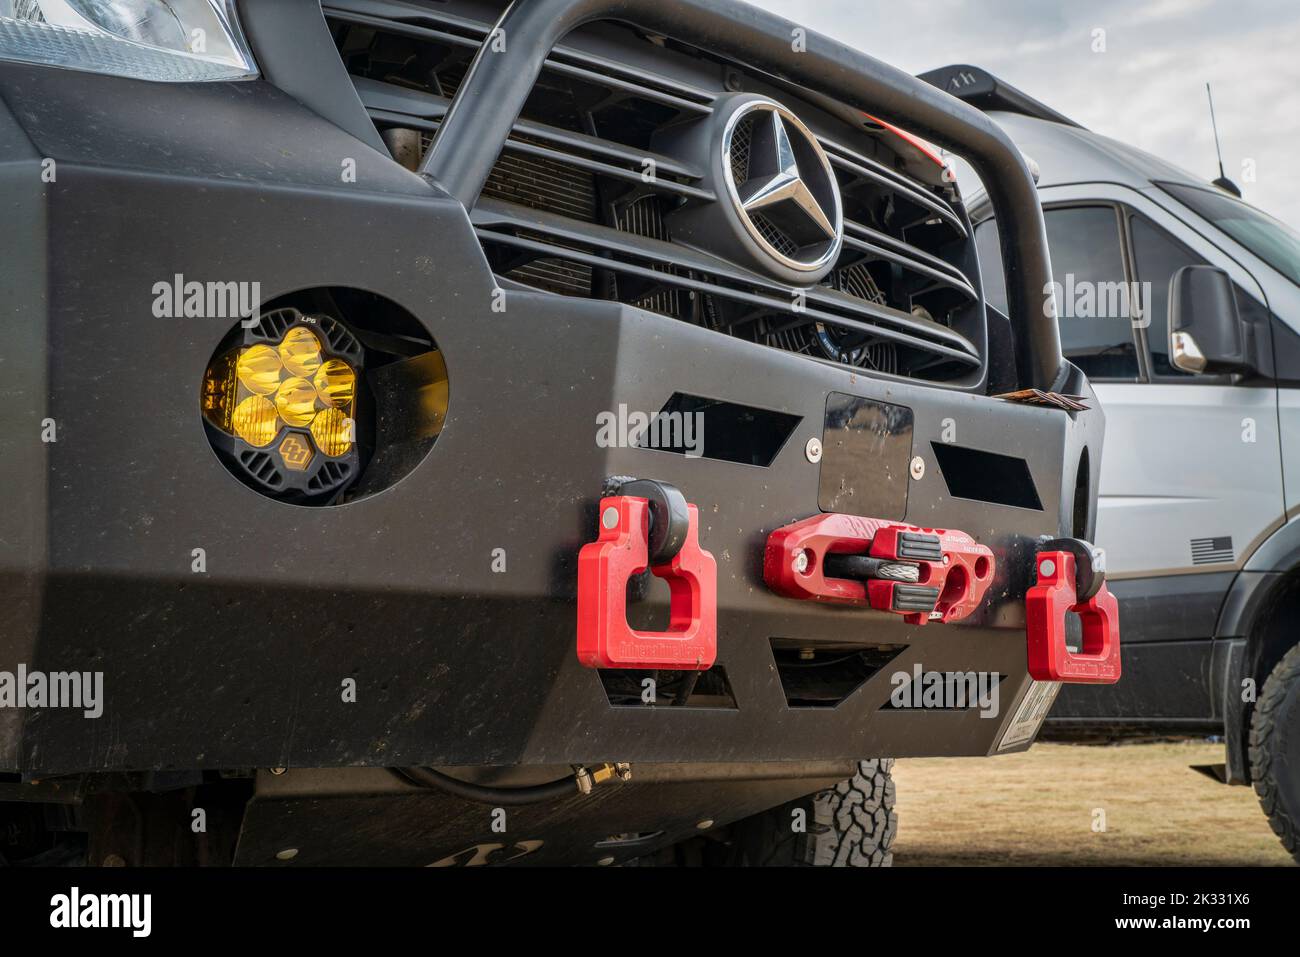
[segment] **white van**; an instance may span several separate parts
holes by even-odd
[[[1236,186],[1223,178],[1211,184],[1144,152],[1091,132],[976,67],[953,65],[922,78],[984,110],[1009,133],[1037,171],[1052,260],[1063,352],[1089,376],[1107,416],[1095,541],[1107,551],[1110,589],[1122,602],[1124,678],[1116,685],[1065,687],[1052,713],[1053,727],[1143,734],[1179,732],[1224,734],[1227,760],[1218,773],[1229,783],[1253,783],[1276,832],[1300,860],[1300,234],[1240,200]],[[989,302],[1006,310],[997,225],[975,200],[972,212]]]

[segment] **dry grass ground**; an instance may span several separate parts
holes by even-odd
[[[1026,753],[991,759],[939,758],[898,760],[895,771],[899,823],[894,866],[941,865],[1286,865],[1294,863],[1272,832],[1251,788],[1223,786],[1190,767],[1223,762],[1223,745],[1195,741],[1096,746],[1040,743]],[[1097,808],[1105,812],[1105,831],[1093,830]]]

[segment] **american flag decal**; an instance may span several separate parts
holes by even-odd
[[[1192,561],[1194,565],[1206,564],[1229,563],[1234,560],[1233,544],[1230,536],[1223,537],[1194,539],[1190,542],[1191,547]]]

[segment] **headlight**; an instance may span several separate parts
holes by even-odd
[[[0,59],[39,64],[165,82],[181,82],[240,79],[258,75],[235,15],[234,0],[0,0]]]

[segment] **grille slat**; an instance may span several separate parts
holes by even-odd
[[[967,235],[966,225],[950,204],[941,200],[865,156],[848,150],[822,138],[821,142],[833,166],[874,183],[911,203],[915,204],[940,218],[963,237]]]
[[[684,283],[689,277],[703,277],[715,292],[739,295],[742,287],[778,299],[784,306],[797,290],[770,279],[753,276],[742,269],[708,254],[601,226],[579,227],[559,217],[486,199],[472,212],[472,220],[480,230],[489,233],[489,242],[506,243],[510,233],[525,230],[572,249],[590,248],[604,253],[611,268],[618,268],[620,260],[627,259],[631,263],[661,263],[671,257],[681,273],[677,280]],[[960,333],[935,321],[922,319],[889,306],[861,300],[823,286],[803,290],[808,303],[828,302],[833,308],[844,308],[854,322],[878,321],[900,325],[920,335],[931,337],[938,343],[974,352],[974,346]],[[782,308],[783,318],[798,320],[798,316],[792,309]]]
[[[778,284],[764,284],[758,292],[717,283],[717,276],[729,274],[733,283],[747,279],[726,264],[694,253],[699,269],[680,276],[656,272],[652,264],[662,261],[661,243],[596,226],[588,236],[547,220],[546,215],[520,210],[518,217],[497,203],[485,202],[475,209],[473,216],[484,244],[527,250],[541,255],[555,250],[545,242],[519,235],[519,227],[526,225],[535,232],[539,225],[550,226],[546,233],[570,243],[568,256],[594,268],[615,270],[647,280],[669,282],[688,289],[729,299],[781,315],[791,326],[820,321],[850,333],[888,340],[971,367],[980,363],[978,352],[966,338],[940,324],[861,300],[824,286],[806,291],[807,305],[800,313],[791,312],[783,295],[790,291]],[[695,272],[711,275],[711,280],[694,279]],[[592,248],[584,251],[574,248],[580,243],[590,243]]]
[[[657,83],[643,78],[623,79],[623,67],[611,60],[559,45],[545,61],[547,70],[576,79],[594,79],[614,85],[623,92],[631,93],[670,108],[695,115],[706,115],[711,111],[709,94],[686,85],[671,83],[659,77]],[[490,31],[489,26],[455,18],[463,33],[455,33],[414,22],[410,19],[396,20],[371,15],[347,9],[344,4],[327,4],[324,8],[328,20],[376,28],[430,42],[444,44],[472,52],[477,51]],[[439,23],[443,14],[415,18],[430,23]],[[588,65],[575,66],[571,59]]]

